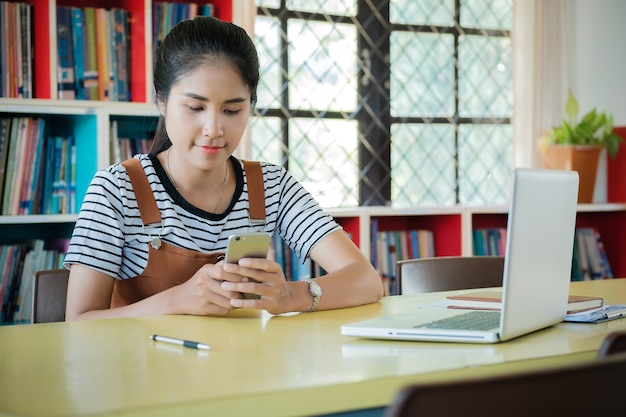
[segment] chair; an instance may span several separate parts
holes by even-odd
[[[601,416],[605,417],[626,416],[626,397],[623,393],[622,381],[626,371],[626,354],[619,354],[585,363],[554,368],[482,377],[459,379],[448,382],[437,382],[416,384],[403,388],[386,411],[385,417],[402,417],[417,416],[440,417],[458,416],[471,417],[519,417],[523,416],[544,417],[564,416],[573,417]]]
[[[432,292],[502,286],[503,281],[504,257],[496,256],[448,256],[442,257],[424,258],[398,261],[396,267],[396,275],[398,279],[398,293],[404,295]]]
[[[38,323],[57,322],[65,320],[65,311],[67,296],[67,291],[69,276],[69,270],[65,269],[56,269],[52,270],[44,270],[35,272],[34,277],[32,297],[32,306],[31,323]]]
[[[614,354],[626,352],[626,331],[616,331],[608,334],[605,338],[602,343],[598,353],[598,358],[602,358]]]

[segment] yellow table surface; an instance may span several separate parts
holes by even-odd
[[[563,323],[508,342],[491,345],[380,341],[341,336],[341,324],[404,310],[441,300],[447,293],[433,293],[418,296],[387,297],[378,303],[360,307],[306,314],[271,316],[264,312],[241,310],[229,317],[163,316],[0,327],[0,415],[13,416],[169,416],[291,416],[320,414],[383,406],[390,403],[399,388],[411,382],[452,378],[553,366],[593,359],[604,337],[612,330],[626,330],[626,319],[599,324]],[[626,279],[571,283],[571,294],[603,296],[606,304],[626,303]],[[203,342],[213,347],[209,352],[154,342],[148,338],[152,333]]]

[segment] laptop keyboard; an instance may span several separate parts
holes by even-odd
[[[472,330],[489,330],[498,327],[500,322],[500,312],[488,311],[474,311],[443,319],[438,320],[419,326],[424,328],[439,329]]]

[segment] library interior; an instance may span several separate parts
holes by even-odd
[[[595,378],[611,386],[626,363],[626,258],[623,254],[626,217],[626,84],[623,76],[626,4],[621,0],[501,0],[484,2],[443,0],[345,0],[313,2],[294,0],[225,0],[177,2],[158,0],[0,0],[0,401],[0,416],[155,416],[163,415],[393,417],[430,413],[428,393],[441,388],[439,416],[474,412],[455,384],[467,384],[507,395],[510,380],[531,399],[516,411],[542,415],[562,412],[567,398],[572,416],[599,409],[609,415],[624,415],[626,406],[616,390],[592,391],[578,402],[554,389],[549,399],[519,381],[559,381],[572,392]],[[149,154],[161,117],[154,86],[154,68],[161,41],[176,23],[203,14],[244,28],[256,46],[260,67],[258,96],[234,158],[265,162],[285,168],[331,216],[380,276],[384,295],[380,301],[360,306],[314,311],[323,295],[308,287],[313,301],[310,314],[273,314],[258,309],[235,309],[226,316],[162,315],[101,320],[64,321],[69,271],[63,263],[88,189],[97,172],[141,154]],[[506,262],[511,177],[515,168],[575,170],[580,174],[570,272],[567,278],[570,298],[601,300],[576,316],[564,300],[562,321],[518,338],[492,344],[380,340],[342,335],[342,325],[442,303],[475,288],[499,291]],[[328,272],[309,257],[303,259],[275,230],[269,256],[281,266],[286,280],[314,282]],[[413,275],[442,275],[435,284],[411,283]],[[532,409],[533,398],[547,401],[543,410]],[[556,153],[574,158],[557,166]],[[440,268],[427,260],[455,261]]]

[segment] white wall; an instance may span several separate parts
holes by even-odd
[[[572,25],[571,58],[572,62],[570,75],[572,91],[580,103],[580,116],[593,108],[613,114],[615,126],[626,126],[626,0],[572,0],[571,9]],[[599,164],[593,201],[597,203],[606,202],[606,155],[602,156]]]
[[[571,87],[574,94],[579,101],[581,115],[594,107],[614,115],[615,125],[626,126],[626,0],[573,0],[571,6],[572,22]]]

